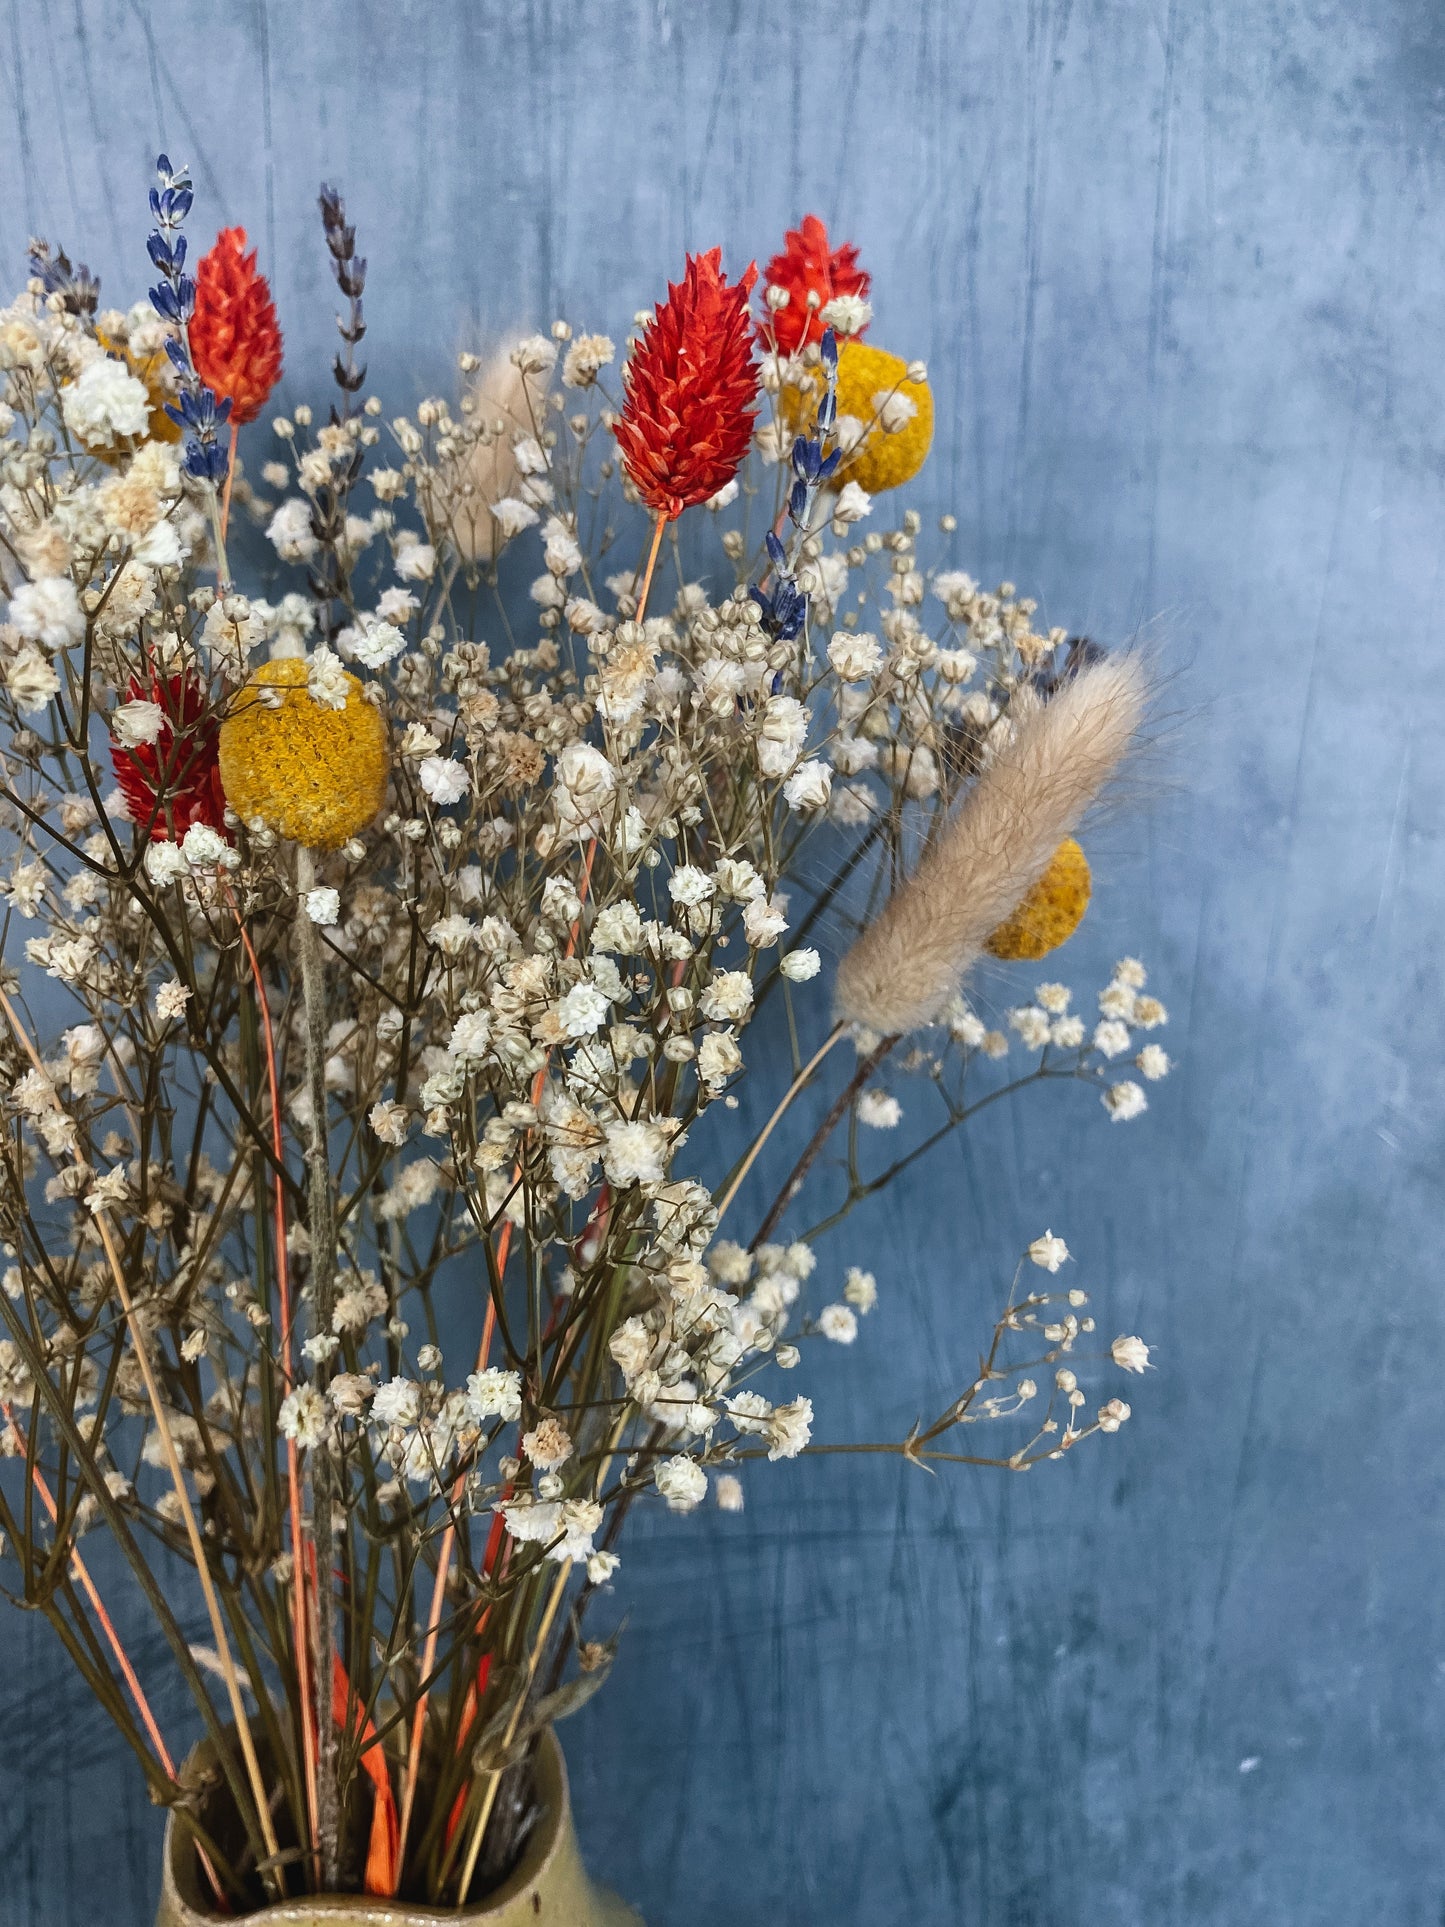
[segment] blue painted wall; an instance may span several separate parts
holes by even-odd
[[[748,1512],[645,1526],[623,1568],[631,1623],[615,1682],[569,1734],[585,1846],[657,1927],[763,1922],[1112,1927],[1428,1927],[1445,1908],[1445,1601],[1442,1597],[1441,1004],[1445,683],[1439,668],[1445,294],[1440,213],[1445,25],[1431,0],[972,0],[429,0],[11,0],[0,26],[0,260],[15,278],[30,229],[79,246],[115,290],[142,288],[143,187],[157,145],[192,161],[208,217],[252,228],[286,320],[289,397],[323,394],[333,304],[311,202],[323,174],[343,184],[370,260],[371,365],[388,400],[414,401],[474,329],[567,314],[618,334],[692,245],[765,255],[786,223],[815,208],[857,240],[874,274],[878,340],[930,362],[941,420],[927,503],[958,512],[953,562],[1036,591],[1047,619],[1112,639],[1147,631],[1176,676],[1145,803],[1097,838],[1101,893],[1064,962],[1084,989],[1126,948],[1150,960],[1180,1067],[1142,1123],[1115,1131],[1082,1091],[997,1111],[829,1249],[878,1271],[883,1304],[816,1393],[827,1434],[895,1435],[966,1369],[1018,1245],[1048,1224],[1068,1235],[1110,1330],[1140,1329],[1159,1349],[1124,1436],[1029,1478],[924,1479],[889,1464],[782,1466],[750,1481]],[[40,1626],[0,1619],[0,1919],[7,1927],[142,1926],[153,1907],[158,1819]],[[1011,1003],[1019,985],[1001,971],[984,994]]]

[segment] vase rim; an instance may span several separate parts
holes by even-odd
[[[474,1923],[479,1927],[501,1915],[522,1892],[542,1881],[570,1827],[570,1798],[565,1760],[553,1730],[548,1726],[539,1738],[535,1760],[537,1794],[541,1811],[519,1859],[506,1879],[478,1902],[460,1907],[438,1907],[426,1903],[359,1893],[304,1895],[279,1901],[244,1915],[217,1914],[205,1901],[193,1851],[172,1816],[168,1815],[164,1840],[162,1909],[181,1927],[318,1927],[327,1918],[351,1927],[428,1927],[435,1922]],[[208,1739],[192,1750],[191,1762],[212,1750]]]

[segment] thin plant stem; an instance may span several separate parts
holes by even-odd
[[[271,1863],[269,1878],[284,1898],[286,1889],[284,1871],[278,1861],[279,1847],[240,1685],[201,1532],[186,1484],[146,1338],[129,1289],[105,1206],[94,1213],[94,1221],[127,1325],[197,1571],[263,1840]],[[43,1063],[7,994],[0,989],[0,1007],[35,1068],[44,1077]]]
[[[666,512],[658,511],[640,588],[637,609],[634,620],[641,624],[644,618],[662,540],[667,523]]]
[[[232,586],[220,505],[214,483],[209,483],[206,488],[207,504],[216,556],[217,586],[221,596],[230,593]]]
[[[69,1553],[71,1566],[105,1636],[161,1767],[172,1782],[176,1780],[176,1768],[143,1688],[96,1588],[78,1546],[72,1544]],[[53,1524],[58,1524],[58,1508],[49,1486],[38,1466],[32,1464],[31,1475],[35,1488]],[[22,1456],[28,1454],[28,1442],[8,1403],[0,1402],[0,1412]]]
[[[281,1894],[285,1895],[286,1885],[270,1808],[235,1665],[205,1549],[149,1354],[143,1329],[135,1311],[107,1217],[101,1211],[95,1221],[128,1325],[169,1472],[183,1515],[184,1524],[202,1588],[212,1632],[263,1837],[272,1864],[270,1874]]]
[[[262,1027],[264,1054],[272,1116],[273,1146],[277,1168],[273,1172],[275,1265],[282,1324],[280,1354],[283,1385],[288,1394],[294,1385],[292,1324],[286,1222],[283,1133],[274,1034],[265,983],[255,948],[228,886],[239,933],[251,970]],[[298,1450],[294,1437],[286,1440],[288,1505],[293,1566],[291,1587],[294,1643],[308,1813],[313,1849],[317,1842],[317,1747],[311,1684],[306,1585],[306,1561]]]
[[[45,1402],[58,1431],[75,1456],[85,1479],[158,1622],[179,1669],[193,1695],[247,1833],[253,1829],[246,1807],[246,1790],[238,1780],[225,1735],[199,1675],[189,1645],[155,1577],[127,1529],[125,1521],[94,1462],[83,1457],[83,1442],[70,1412],[45,1374],[46,1358],[26,1343],[22,1330],[12,1323],[10,1329],[40,1396]],[[127,1729],[127,1741],[135,1746],[135,1736]],[[65,1637],[63,1626],[57,1620],[57,1630]]]
[[[450,1515],[441,1539],[420,1674],[424,1681],[432,1674],[443,1615],[446,1589],[456,1536],[453,1519]],[[417,1785],[429,1694],[420,1694],[413,1722],[400,1814],[396,1877],[398,1885]],[[496,1327],[496,1299],[489,1296],[477,1358],[476,1371],[486,1370]],[[510,1252],[512,1225],[509,1219],[499,1233],[495,1267],[499,1278],[504,1277]],[[597,845],[596,837],[588,844],[578,891],[579,899],[584,903],[589,892]],[[535,1107],[545,1087],[546,1063],[535,1075],[530,1099]],[[569,959],[575,952],[580,930],[580,912],[572,924],[565,953]],[[655,561],[663,520],[660,516],[648,570]],[[512,1186],[521,1179],[520,1162],[513,1169]],[[454,1502],[462,1487],[459,1479],[453,1493]]]
[[[307,1159],[312,1307],[315,1331],[328,1334],[332,1331],[335,1293],[336,1226],[327,1129],[328,1105],[325,1078],[327,1020],[324,962],[316,926],[307,913],[304,900],[317,881],[312,851],[298,845],[296,870],[298,906],[295,930],[303,994],[307,1081],[311,1110]],[[324,1435],[308,1454],[312,1488],[312,1533],[315,1550],[315,1674],[313,1685],[317,1739],[317,1826],[321,1891],[334,1892],[340,1879],[340,1815],[337,1736],[332,1711],[335,1641],[333,1617],[336,1475],[330,1439]],[[315,1386],[324,1398],[329,1374],[328,1360],[315,1361]]]
[[[874,1049],[860,1060],[854,1072],[815,1131],[771,1205],[749,1246],[754,1252],[771,1234],[799,1189],[826,1142],[871,1073],[891,1052],[899,1040],[896,1036],[883,1039]]]
[[[839,1022],[810,1060],[803,1066],[786,1091],[730,1180],[717,1203],[717,1218],[720,1223],[729,1206],[774,1130],[794,1100],[810,1081],[818,1067],[845,1033],[848,1025]]]
[[[110,1648],[162,1770],[174,1786],[178,1783],[177,1770],[144,1690],[78,1547],[72,1543],[69,1549],[70,1566]],[[225,1891],[205,1846],[196,1841],[198,1857],[217,1904],[226,1912]],[[58,1507],[49,1486],[38,1466],[31,1464],[32,1481],[53,1524],[59,1524]],[[8,1403],[0,1402],[0,1412],[22,1455],[28,1455],[28,1442]]]
[[[239,424],[233,420],[230,426],[228,461],[226,477],[221,503],[219,525],[223,544],[228,530],[230,508],[235,471]]]
[[[502,1743],[503,1751],[510,1746],[522,1716],[531,1685],[570,1577],[571,1559],[564,1559],[561,1563],[530,1653],[525,1680],[507,1724]],[[495,1800],[501,1777],[499,1769],[491,1769],[461,1875],[457,1903],[464,1906]]]

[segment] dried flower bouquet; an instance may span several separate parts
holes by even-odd
[[[360,361],[365,273],[340,197],[322,190],[323,233],[344,305],[328,420],[295,406],[253,480],[240,467],[237,432],[261,416],[282,369],[275,306],[239,228],[188,266],[189,179],[159,161],[148,302],[106,311],[89,271],[37,241],[27,289],[0,313],[0,710],[4,713],[0,1431],[4,1586],[45,1617],[191,1838],[218,1911],[322,1889],[464,1902],[504,1874],[529,1824],[529,1748],[602,1681],[619,1531],[635,1500],[741,1507],[743,1465],[827,1448],[1024,1470],[1129,1417],[1117,1396],[1090,1407],[1075,1375],[1094,1328],[1052,1232],[1028,1246],[983,1360],[933,1422],[890,1444],[812,1444],[814,1404],[789,1383],[813,1341],[852,1344],[877,1292],[861,1266],[818,1292],[814,1241],[980,1109],[1031,1083],[1091,1084],[1116,1122],[1145,1109],[1143,1084],[1168,1070],[1142,968],[1126,958],[1087,1022],[1060,983],[1043,983],[992,1030],[963,995],[979,957],[1037,961],[1071,934],[1089,901],[1089,865],[1073,833],[1131,746],[1148,694],[1139,660],[1031,628],[1032,603],[924,565],[917,514],[885,518],[875,499],[917,473],[932,435],[927,371],[867,342],[869,278],[811,216],[761,277],[726,278],[717,250],[696,257],[625,349],[564,325],[462,364],[462,392],[384,426]],[[97,1527],[110,1532],[190,1689],[219,1766],[212,1780],[186,1770],[115,1630],[86,1549]],[[788,1072],[760,1064],[771,1115],[746,1143],[735,1119],[748,1025],[769,1004],[793,1054]],[[242,519],[264,532],[295,583],[270,601],[239,589],[226,550]],[[939,1116],[891,1155],[905,1080]],[[533,558],[527,625],[498,578],[505,552]],[[773,1163],[779,1119],[802,1105],[814,1127],[796,1156]],[[173,1559],[193,1569],[204,1635],[173,1593]],[[692,510],[706,574],[688,580],[677,522]],[[1112,1366],[1142,1372],[1148,1348],[1123,1337]]]

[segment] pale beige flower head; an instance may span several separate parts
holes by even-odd
[[[986,765],[909,880],[850,948],[839,967],[836,1000],[839,1016],[886,1036],[910,1031],[938,1020],[992,933],[1012,914],[1123,760],[1142,719],[1148,683],[1139,658],[1117,655],[1072,676],[1050,701],[1015,696],[1012,734]]]

